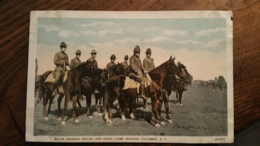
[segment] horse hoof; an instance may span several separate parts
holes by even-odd
[[[122,121],[126,121],[125,115],[122,115],[121,117]]]
[[[89,115],[88,118],[93,118],[93,116],[91,115]]]
[[[180,103],[180,107],[181,106],[184,104]]]
[[[65,121],[63,121],[62,120],[61,125],[65,126],[63,125],[66,125]]]
[[[62,121],[61,117],[56,118],[59,119],[57,120],[61,122]]]
[[[108,120],[107,121],[108,124],[112,124],[112,122],[110,119]]]
[[[172,123],[172,120],[168,119],[170,120],[166,120],[170,123]]]
[[[133,113],[131,114],[130,115],[131,119],[135,119],[135,117]]]
[[[76,119],[75,118],[74,123],[79,123],[79,121],[80,120]]]
[[[155,124],[155,127],[159,128],[160,126],[161,128],[160,124],[156,123],[158,124]]]
[[[102,116],[103,114],[102,113],[98,113],[98,116]]]
[[[48,121],[48,117],[45,117],[45,121]]]
[[[165,122],[161,121],[163,122],[160,122],[160,125],[166,125]]]

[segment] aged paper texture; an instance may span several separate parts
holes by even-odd
[[[49,142],[113,142],[177,143],[232,143],[234,138],[233,79],[233,56],[232,11],[141,11],[137,12],[117,11],[31,11],[27,93],[26,130],[26,141]]]

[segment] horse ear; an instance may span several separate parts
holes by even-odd
[[[171,60],[175,61],[175,57]]]
[[[172,56],[171,55],[169,61],[173,60],[172,59]]]

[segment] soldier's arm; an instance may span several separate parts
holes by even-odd
[[[73,60],[73,58],[70,63],[70,67],[71,69],[74,68],[75,64]]]
[[[63,65],[64,60],[63,62],[63,60],[59,60],[59,57],[57,53],[56,52],[54,59],[54,64],[57,65]]]
[[[109,71],[110,67],[109,68],[109,64],[106,65],[106,70]]]
[[[135,73],[138,73],[140,71],[138,67],[135,65],[135,61],[133,57],[131,57],[130,60],[130,65],[132,69],[133,69]]]
[[[146,59],[144,59],[143,62],[143,69],[146,70],[147,70],[147,66],[148,67]]]

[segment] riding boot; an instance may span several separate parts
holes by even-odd
[[[144,92],[145,88],[145,85],[143,84],[141,84],[139,90],[139,97],[143,98],[143,99],[147,100],[147,97],[145,95],[145,90]]]

